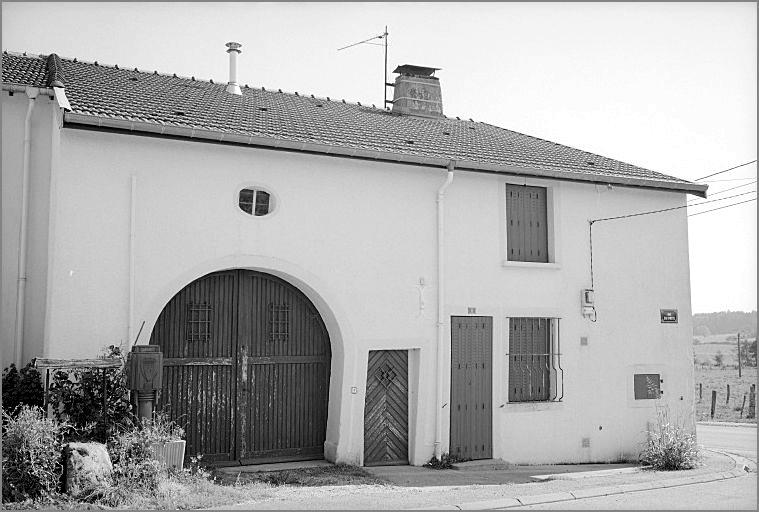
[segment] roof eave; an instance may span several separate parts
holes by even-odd
[[[70,112],[65,112],[64,121],[68,123],[149,133],[240,144],[310,152],[332,155],[445,168],[451,160],[455,160],[457,170],[529,176],[565,180],[661,189],[692,194],[701,197],[706,197],[707,185],[618,176],[603,176],[592,173],[572,172],[570,177],[566,172],[527,167],[509,166],[457,159],[453,157],[441,158],[384,151],[299,141],[198,128],[165,125],[141,121],[135,121]]]

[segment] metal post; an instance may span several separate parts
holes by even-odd
[[[727,393],[726,404],[729,404],[730,396],[730,384],[727,384]]]
[[[384,37],[384,71],[383,84],[384,98],[383,109],[386,108],[387,102],[387,59],[388,35],[387,26],[385,26]]]
[[[703,400],[702,399],[702,383],[699,383],[699,401]]]
[[[711,411],[710,415],[712,420],[714,419],[716,402],[716,394],[717,396],[716,390],[712,390],[711,403]]]

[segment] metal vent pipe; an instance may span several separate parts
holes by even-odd
[[[227,52],[229,55],[229,81],[226,90],[229,93],[237,95],[243,95],[237,81],[237,55],[242,51],[239,49],[242,45],[236,42],[227,42],[226,47],[228,48]]]

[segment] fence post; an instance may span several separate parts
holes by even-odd
[[[744,410],[746,399],[746,395],[744,392],[743,400],[740,412],[740,417],[743,418]]]
[[[730,384],[727,384],[727,392],[726,405],[729,404],[730,396]]]
[[[749,405],[748,412],[746,418],[755,418],[756,396],[756,385],[752,383],[749,393]]]
[[[699,383],[699,401],[703,400],[702,399],[702,383]]]
[[[716,397],[717,393],[716,390],[712,390],[711,401],[711,411],[710,415],[712,420],[714,419],[716,402]]]

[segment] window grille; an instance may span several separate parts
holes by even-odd
[[[187,306],[187,342],[208,342],[211,338],[211,315],[212,307],[203,301],[202,303],[189,303]]]
[[[558,334],[559,330],[559,319],[526,317],[524,318],[509,318],[509,374],[508,378],[509,390],[509,402],[561,401],[563,397],[563,370],[561,366]]]
[[[547,189],[543,187],[537,187],[506,184],[507,257],[507,261],[542,262],[548,262],[547,209]]]
[[[286,304],[269,304],[269,340],[272,342],[284,342],[288,341],[289,335],[290,306]]]

